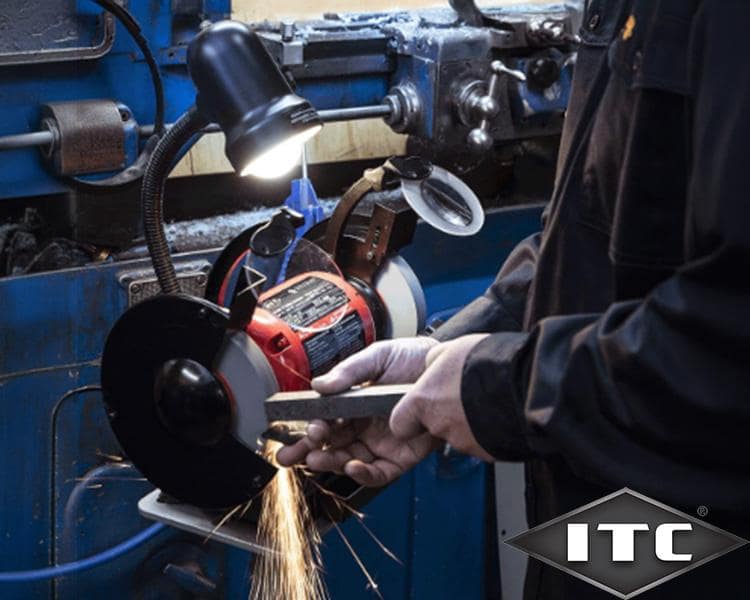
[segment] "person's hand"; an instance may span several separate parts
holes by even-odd
[[[280,465],[304,463],[312,470],[344,473],[362,485],[378,487],[389,483],[421,461],[439,444],[429,433],[420,432],[407,439],[396,439],[390,431],[387,418],[369,418],[337,423],[314,421],[308,425],[307,436],[295,444],[279,450],[276,457]],[[378,342],[342,362],[327,374],[312,381],[312,387],[321,394],[332,394],[344,391],[355,385],[367,382],[386,384],[415,382],[424,370],[426,357],[430,350],[440,344],[432,338],[417,337]]]
[[[412,389],[399,402],[392,411],[390,419],[390,429],[394,437],[399,440],[410,440],[426,430],[433,436],[446,441],[455,449],[488,461],[494,461],[493,457],[480,446],[473,434],[467,421],[461,398],[461,383],[463,369],[468,353],[489,334],[473,334],[460,337],[433,347],[426,356],[426,368]]]
[[[373,486],[385,485],[422,460],[439,444],[439,439],[445,440],[458,450],[489,461],[494,460],[477,442],[467,422],[461,399],[461,381],[464,364],[469,353],[487,334],[467,335],[441,344],[431,341],[425,356],[425,369],[413,388],[395,407],[388,423],[383,419],[361,419],[337,424],[315,421],[308,425],[308,436],[293,446],[280,450],[277,457],[280,463],[288,465],[303,461],[313,471],[330,471],[347,474],[362,485]],[[330,377],[314,380],[314,386],[320,393],[334,393],[342,391],[354,383],[361,383],[368,377],[378,377],[377,383],[385,383],[383,365],[401,369],[404,377],[415,374],[417,366],[409,361],[393,364],[396,353],[383,349],[396,342],[388,342],[373,350],[371,368],[359,359],[366,351],[344,362],[331,372]],[[404,382],[405,378],[387,379],[388,383]],[[412,340],[396,340],[409,348]],[[415,370],[406,369],[411,363]]]
[[[311,471],[345,474],[361,485],[369,487],[381,487],[393,481],[417,464],[438,447],[440,442],[426,431],[404,439],[397,439],[390,430],[387,417],[354,419],[342,422],[313,421],[308,425],[306,437],[292,446],[281,448],[276,455],[277,462],[284,467],[303,461]]]
[[[312,382],[312,388],[322,394],[336,394],[349,389],[354,386],[368,382],[379,384],[403,384],[414,383],[424,371],[426,358],[429,351],[440,344],[437,340],[427,337],[411,337],[376,342],[359,352],[347,358],[324,375],[316,378]]]

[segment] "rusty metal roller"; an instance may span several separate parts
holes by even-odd
[[[125,134],[122,114],[117,104],[111,100],[84,100],[69,102],[49,103],[41,107],[42,127],[52,132],[54,137],[53,143],[41,150],[57,174],[68,176],[116,171],[126,167]]]

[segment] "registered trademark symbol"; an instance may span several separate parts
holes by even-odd
[[[700,505],[697,509],[696,511],[699,517],[706,517],[708,514],[708,508],[704,505]]]

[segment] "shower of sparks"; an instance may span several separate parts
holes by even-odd
[[[210,540],[212,536],[228,522],[236,514],[243,508],[242,504],[236,506],[227,513],[222,518],[211,531],[205,539],[204,543]]]
[[[314,524],[303,492],[298,468],[280,468],[263,493],[260,519],[258,525],[258,543],[268,548],[272,552],[257,554],[253,568],[253,579],[250,600],[328,600],[329,596],[321,575],[320,536]],[[265,450],[266,459],[275,464],[275,453],[282,446],[277,442],[268,441]]]
[[[379,590],[379,586],[373,577],[369,572],[362,561],[341,529],[336,522],[332,522],[335,529],[348,550],[368,582],[368,585],[381,600],[384,600]]]

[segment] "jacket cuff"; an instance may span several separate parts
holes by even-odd
[[[467,357],[463,367],[461,387],[461,399],[468,423],[479,444],[490,454],[499,460],[523,460],[533,456],[527,437],[527,427],[524,415],[524,403],[519,384],[516,380],[516,358],[528,338],[528,334],[504,332],[490,335],[475,346]]]

